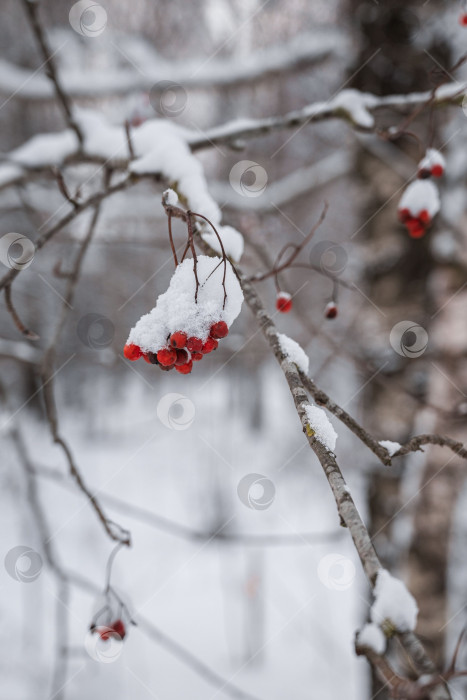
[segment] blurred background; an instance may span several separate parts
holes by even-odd
[[[0,350],[2,414],[1,524],[0,695],[5,700],[100,698],[214,699],[234,694],[229,683],[258,698],[385,698],[385,692],[353,649],[354,633],[367,619],[372,596],[319,464],[306,446],[286,383],[246,306],[219,349],[187,376],[163,374],[149,364],[124,362],[121,352],[131,327],[167,287],[174,269],[159,185],[145,181],[105,201],[56,350],[54,387],[61,431],[85,480],[111,518],[131,532],[132,546],[115,553],[111,583],[124,603],[128,637],[110,653],[92,648],[88,628],[102,605],[108,559],[115,546],[69,475],[63,451],[52,441],[37,370],[59,322],[67,282],[60,273],[69,269],[90,222],[88,210],[52,239],[14,283],[14,302],[23,323],[41,337],[36,341],[22,338],[2,302]],[[284,244],[302,242],[328,201],[329,213],[300,259],[320,267],[325,276],[303,268],[283,272],[280,283],[295,299],[292,313],[277,314],[271,278],[256,285],[280,329],[301,344],[310,357],[310,376],[379,440],[407,441],[412,435],[435,431],[465,442],[467,409],[466,219],[467,133],[464,109],[452,106],[422,111],[408,127],[412,133],[393,141],[353,130],[345,121],[329,120],[231,144],[209,146],[198,153],[211,193],[222,209],[223,221],[243,232],[246,247],[241,266],[251,274],[267,270]],[[460,2],[413,2],[204,0],[194,3],[141,0],[93,3],[84,25],[70,23],[71,2],[41,0],[40,13],[63,85],[76,107],[95,110],[118,126],[127,120],[135,130],[148,119],[167,119],[201,137],[212,127],[237,119],[265,118],[329,99],[346,87],[381,95],[424,91],[466,77],[463,68],[452,70],[465,49],[467,30],[458,23]],[[384,565],[408,584],[420,607],[418,633],[441,669],[447,665],[465,621],[467,600],[465,464],[450,452],[433,446],[384,466],[346,428],[330,418],[338,433],[336,455]],[[0,28],[0,134],[2,158],[38,133],[61,131],[65,126],[22,2],[3,0]],[[34,240],[70,208],[52,177],[39,173],[13,186],[0,185],[1,234],[16,231]],[[412,241],[397,220],[397,202],[428,146],[439,148],[448,162],[441,187],[442,211],[424,239]],[[428,344],[416,359],[395,351],[389,340],[392,327],[405,320],[427,332]],[[234,190],[228,178],[234,164],[247,159],[261,166],[268,178],[264,191]],[[87,196],[102,183],[98,165],[89,163],[64,168],[69,189]],[[400,126],[408,110],[378,109],[377,128]],[[332,276],[340,280],[337,319],[327,320],[324,311],[333,294]],[[179,86],[166,95],[162,80]],[[230,683],[213,682],[206,668]],[[131,615],[147,623],[129,625]]]

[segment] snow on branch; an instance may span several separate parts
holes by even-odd
[[[350,48],[339,31],[328,30],[318,33],[304,33],[283,44],[262,49],[242,58],[209,61],[201,70],[196,63],[167,61],[153,50],[144,52],[144,61],[136,55],[130,65],[113,67],[106,70],[94,70],[62,68],[57,71],[61,83],[66,86],[70,98],[102,98],[129,94],[144,91],[157,91],[157,83],[173,82],[186,90],[216,87],[238,87],[268,79],[272,77],[308,68],[336,55],[348,55]],[[15,99],[32,100],[47,100],[54,97],[54,88],[44,74],[34,72],[1,59],[0,64],[0,94],[13,95]],[[124,53],[131,54],[126,47]],[[115,55],[115,63],[120,59]]]

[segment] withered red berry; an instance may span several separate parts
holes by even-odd
[[[292,308],[293,303],[290,294],[283,292],[278,292],[276,299],[276,306],[277,310],[283,313],[288,313]]]
[[[202,349],[202,355],[207,354],[214,350],[218,347],[218,342],[217,340],[210,337],[208,337],[206,341],[204,343]]]
[[[177,358],[177,355],[175,350],[171,348],[165,348],[158,351],[157,355],[157,359],[160,365],[166,367],[174,364]]]
[[[146,362],[151,364],[151,362],[149,358],[148,353],[143,352],[142,356],[145,361]]]
[[[193,361],[199,361],[203,358],[203,354],[200,352],[193,352],[191,355],[192,362]]]
[[[179,365],[175,365],[175,370],[182,374],[187,374],[191,373],[193,365],[193,363],[190,359],[190,361],[184,364]]]
[[[114,622],[113,622],[111,626],[115,633],[119,635],[121,639],[124,639],[126,632],[125,626],[122,620],[118,619]]]
[[[421,179],[427,179],[431,177],[432,172],[427,168],[423,168],[418,171],[418,178]]]
[[[191,337],[189,338],[188,338],[186,346],[189,351],[193,353],[200,353],[202,350],[203,345],[203,341],[200,339],[196,337]]]
[[[187,334],[181,331],[175,331],[170,337],[170,343],[172,347],[180,349],[185,347],[187,343]]]
[[[175,364],[172,364],[165,366],[161,364],[159,364],[160,369],[164,371],[168,371],[172,370],[175,366]]]
[[[157,354],[152,352],[147,352],[146,355],[148,360],[151,364],[155,364],[158,365]]]
[[[325,317],[328,319],[333,319],[337,317],[338,313],[338,308],[335,302],[330,301],[327,305],[325,311]]]
[[[189,360],[190,359],[187,350],[183,349],[177,349],[176,351],[176,355],[175,366],[180,366],[186,364]]]
[[[436,164],[432,166],[431,171],[431,175],[435,177],[442,177],[444,170],[441,164]]]
[[[215,339],[221,339],[227,336],[229,332],[229,329],[226,322],[222,321],[218,321],[220,322],[214,323],[211,327],[210,332],[210,336]]]
[[[133,361],[138,360],[143,354],[139,346],[132,344],[125,344],[123,353],[126,359]]]

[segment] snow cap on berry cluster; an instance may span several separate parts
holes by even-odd
[[[427,210],[431,220],[437,214],[440,209],[440,200],[437,187],[429,180],[416,180],[407,187],[402,196],[399,205],[399,211],[406,210],[414,217],[418,217],[422,211]]]
[[[419,171],[426,170],[431,171],[434,166],[440,166],[444,172],[446,167],[446,163],[445,159],[441,153],[437,150],[432,148],[428,148],[423,159],[419,162],[418,167]]]
[[[156,305],[149,313],[142,316],[130,332],[127,343],[137,345],[145,352],[155,352],[167,346],[168,336],[175,331],[180,331],[204,341],[208,338],[211,325],[219,321],[225,321],[229,327],[240,313],[243,300],[243,293],[231,265],[227,261],[225,286],[227,294],[224,308],[224,291],[222,283],[224,271],[224,262],[217,257],[197,256],[197,273],[199,281],[198,299],[195,303],[196,284],[193,267],[193,259],[187,259],[176,268],[167,291],[159,296]]]

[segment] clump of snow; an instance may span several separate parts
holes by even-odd
[[[307,427],[311,430],[314,437],[327,449],[332,452],[335,450],[336,441],[338,436],[327,416],[324,410],[316,406],[305,404],[304,408],[305,410],[307,421]]]
[[[380,439],[379,444],[387,450],[391,458],[396,452],[400,450],[402,446],[397,442],[389,440],[381,440]]]
[[[309,358],[300,345],[294,340],[284,334],[278,334],[279,343],[282,351],[286,357],[298,367],[298,369],[305,373],[308,373],[309,367]]]
[[[373,95],[363,93],[354,89],[344,89],[328,102],[328,108],[335,109],[341,109],[347,113],[355,124],[364,127],[371,128],[374,124],[374,119],[367,107],[373,106],[376,101]]]
[[[374,590],[375,599],[371,609],[370,618],[376,625],[383,626],[389,624],[399,632],[414,631],[417,622],[418,608],[415,600],[402,581],[394,577],[386,570],[382,569],[378,573]]]
[[[156,352],[167,345],[168,336],[175,331],[183,331],[189,336],[194,336],[204,341],[208,337],[210,328],[213,323],[222,320],[230,327],[240,312],[243,300],[243,295],[238,281],[229,262],[227,262],[226,286],[227,298],[223,309],[224,293],[222,282],[224,267],[222,259],[216,257],[198,256],[197,272],[200,285],[198,292],[198,303],[194,302],[196,288],[192,259],[187,259],[177,267],[166,292],[159,296],[155,307],[138,321],[130,332],[127,343],[137,345],[145,352]]]
[[[164,201],[169,205],[172,206],[177,206],[179,201],[177,193],[173,190],[173,189],[169,188],[168,189],[164,191],[163,196]]]
[[[439,165],[444,171],[446,167],[446,162],[444,156],[437,150],[432,148],[428,148],[423,159],[419,162],[418,166],[419,170],[427,170],[431,171],[432,167]]]
[[[404,192],[399,203],[399,211],[407,209],[413,217],[418,217],[426,209],[431,219],[437,214],[440,208],[440,200],[438,190],[431,180],[427,179],[422,180],[418,179],[411,183]]]
[[[227,225],[225,226],[216,226],[216,228],[222,241],[226,255],[231,258],[234,262],[239,262],[243,253],[244,247],[244,240],[242,234],[232,227]],[[207,230],[202,233],[203,240],[216,252],[220,254],[222,253],[221,247],[218,239],[214,232]]]
[[[367,623],[357,635],[357,645],[361,647],[366,647],[379,655],[384,654],[387,645],[386,638],[379,626],[373,623]]]
[[[56,165],[60,164],[69,156],[76,152],[79,145],[77,137],[73,130],[69,129],[62,132],[38,135],[33,137],[21,146],[10,153],[9,159],[14,162],[28,168],[43,167],[49,165]]]

